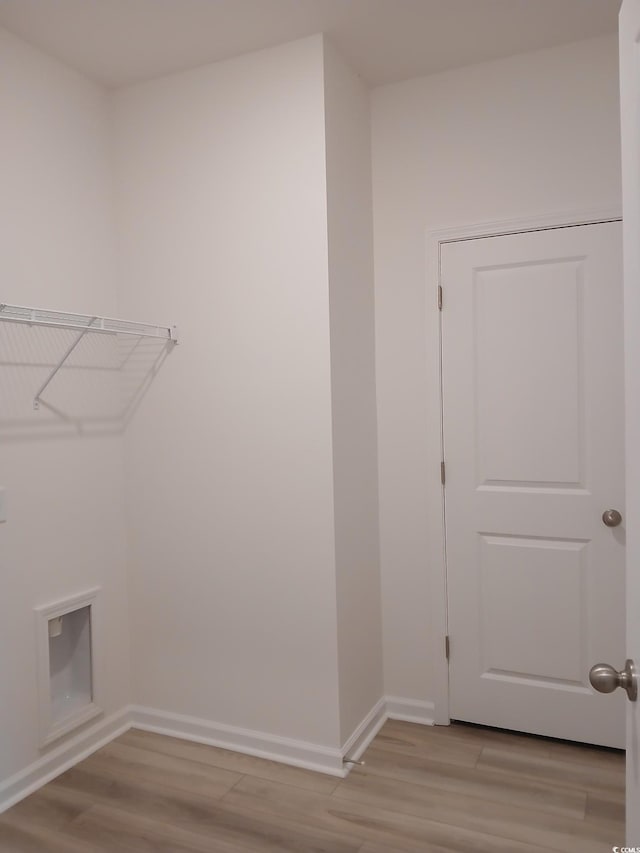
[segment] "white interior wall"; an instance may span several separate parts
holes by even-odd
[[[383,695],[380,585],[379,564],[373,266],[373,241],[369,91],[362,81],[344,62],[329,41],[325,41],[324,67],[327,179],[332,404],[339,683],[341,738],[343,744]]]
[[[576,209],[620,205],[620,181],[617,41],[612,35],[376,89],[372,95],[376,312],[376,363],[378,414],[380,528],[386,693],[413,701],[426,718],[432,698],[431,661],[445,650],[443,642],[435,648],[430,626],[433,603],[430,599],[428,553],[427,436],[439,426],[433,403],[439,392],[427,382],[425,328],[425,298],[435,298],[431,289],[427,295],[425,276],[425,230]]]
[[[78,435],[75,424],[67,428],[46,409],[34,413],[31,401],[51,359],[62,353],[71,333],[2,325],[0,331],[0,485],[7,490],[8,521],[0,525],[0,693],[0,783],[58,746],[39,751],[35,621],[32,608],[100,586],[103,601],[104,629],[102,700],[106,714],[118,711],[129,701],[129,654],[121,436],[112,430],[92,435]],[[3,301],[20,305],[111,315],[116,311],[108,105],[105,94],[89,81],[0,29],[0,114],[2,118],[0,177],[0,261]],[[55,402],[58,386],[53,385],[45,398]]]
[[[11,118],[3,127],[1,235],[6,301],[178,323],[182,342],[162,367],[129,428],[126,453],[135,699],[143,705],[335,747],[379,693],[375,526],[374,429],[372,373],[371,299],[367,292],[366,113],[362,89],[347,69],[315,38],[124,90],[115,97],[120,266],[114,276],[109,135],[105,98],[100,89],[2,32],[0,113]],[[430,620],[426,535],[425,429],[433,419],[424,385],[424,228],[619,202],[616,40],[603,38],[383,88],[373,93],[377,367],[386,693],[420,702],[429,700]],[[106,654],[105,709],[118,710],[129,698],[121,448],[118,434],[52,438],[13,416],[24,403],[24,386],[5,368],[2,394],[10,440],[1,441],[1,485],[7,487],[11,520],[0,528],[0,553],[6,592],[2,599],[3,648],[24,648],[24,654],[1,656],[3,685],[13,700],[0,706],[2,779],[37,757],[34,606],[98,584],[104,588]],[[122,282],[116,310],[113,278]],[[362,501],[350,500],[358,485]]]
[[[114,96],[121,266],[120,309],[123,315],[178,324],[182,340],[158,374],[126,435],[126,457],[130,560],[134,699],[146,707],[336,748],[339,741],[326,188],[322,37],[316,37],[125,89]]]

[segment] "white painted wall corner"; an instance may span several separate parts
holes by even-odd
[[[342,747],[341,751],[343,758],[348,758],[358,761],[362,755],[373,740],[388,718],[386,700],[383,696],[365,717],[346,741]],[[349,766],[347,765],[345,770],[349,771]]]

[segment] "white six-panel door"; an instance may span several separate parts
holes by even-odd
[[[624,746],[624,692],[609,697],[594,693],[588,682],[589,667],[598,661],[624,662],[624,526],[607,528],[600,519],[604,510],[614,507],[624,514],[624,446],[621,223],[611,222],[447,243],[441,247],[441,279],[444,290],[442,353],[448,603],[450,644],[450,712],[452,718],[563,738],[619,747]]]

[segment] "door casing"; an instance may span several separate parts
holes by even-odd
[[[447,581],[444,488],[441,483],[441,465],[444,445],[442,409],[442,313],[438,307],[438,287],[440,283],[440,258],[442,244],[457,241],[622,220],[622,207],[581,209],[551,214],[426,230],[426,386],[428,419],[427,426],[427,524],[428,550],[426,556],[431,594],[431,631],[434,656],[432,663],[433,683],[432,687],[433,717],[435,724],[446,725],[450,724],[449,705],[449,666],[445,651],[445,638],[447,634]],[[446,311],[446,290],[443,294],[443,311]]]

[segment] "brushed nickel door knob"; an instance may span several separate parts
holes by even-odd
[[[635,677],[635,667],[634,663],[631,659],[627,659],[624,669],[618,672],[610,664],[600,663],[592,667],[589,673],[589,679],[592,686],[596,691],[603,693],[612,693],[619,687],[626,690],[628,697],[630,701],[636,701],[637,697],[637,683]]]
[[[608,509],[603,513],[602,518],[604,524],[609,527],[616,527],[620,525],[622,521],[622,515],[618,510],[614,509]]]

